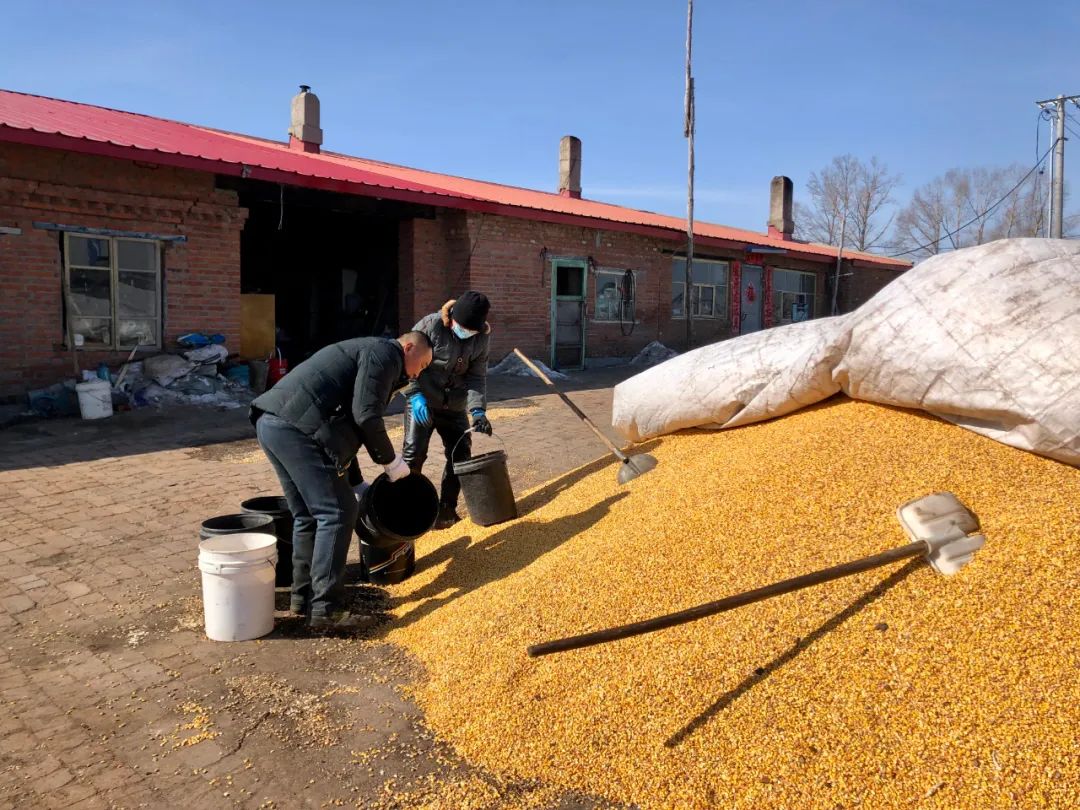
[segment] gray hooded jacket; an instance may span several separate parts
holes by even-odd
[[[450,313],[454,300],[445,303],[440,311],[426,316],[415,325],[414,330],[426,334],[433,345],[433,361],[404,391],[406,397],[422,391],[430,407],[455,411],[486,409],[486,381],[489,356],[490,325],[486,323],[483,332],[463,341],[452,332]]]

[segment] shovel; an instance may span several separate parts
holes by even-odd
[[[534,657],[586,647],[647,633],[685,623],[773,597],[883,566],[902,559],[924,555],[935,570],[950,577],[971,561],[976,551],[984,545],[985,537],[979,531],[979,520],[950,492],[937,492],[909,502],[898,509],[897,516],[905,532],[912,541],[907,545],[864,558],[786,580],[675,613],[618,627],[530,646],[527,650],[529,656]]]
[[[514,352],[534,374],[546,384],[597,436],[612,453],[620,460],[621,464],[617,477],[618,484],[624,484],[654,469],[658,463],[657,459],[649,454],[640,454],[628,456],[624,453],[564,394],[553,383],[530,359],[515,347]]]

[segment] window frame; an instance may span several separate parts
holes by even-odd
[[[598,267],[593,271],[594,281],[593,308],[592,321],[605,324],[637,323],[636,312],[637,273],[627,268],[604,267]],[[634,293],[629,304],[629,316],[626,312],[626,304],[620,301],[619,308],[622,314],[622,318],[616,317],[612,318],[600,317],[600,284],[601,276],[616,276],[616,289],[620,288],[625,272],[630,272],[634,280]]]
[[[110,339],[108,343],[85,343],[75,346],[76,350],[91,351],[115,351],[130,350],[136,347],[140,350],[160,350],[163,344],[162,340],[164,299],[162,284],[162,241],[151,238],[112,236],[63,231],[62,293],[64,306],[63,315],[64,331],[63,344],[69,348],[68,339],[73,340],[74,328],[68,321],[74,318],[82,318],[109,322]],[[71,282],[72,270],[108,271],[110,316],[80,316],[73,313],[70,299],[72,287]],[[155,283],[155,314],[151,317],[138,316],[125,318],[120,312],[120,276],[121,272],[152,275]],[[97,267],[72,263],[72,238],[99,241],[108,241],[109,245],[109,267]],[[120,242],[146,243],[153,246],[153,269],[147,270],[120,266]],[[120,339],[120,324],[121,320],[153,322],[155,329],[155,339],[154,343],[126,342]]]
[[[693,319],[702,320],[722,320],[730,317],[730,302],[727,297],[730,286],[732,260],[703,258],[694,257],[694,265],[703,264],[724,265],[724,284],[692,281],[690,305]],[[687,305],[685,290],[685,281],[675,281],[673,276],[672,281],[672,307],[670,316],[672,320],[686,320],[685,309]],[[708,315],[701,314],[701,290],[708,287],[713,289],[712,314]],[[675,314],[674,303],[676,289],[683,289],[684,313]],[[673,260],[672,272],[674,276],[674,262],[679,261],[685,262],[685,257],[675,256]]]
[[[785,309],[783,297],[787,296],[793,299],[791,303],[797,303],[799,298],[803,298],[808,305],[808,317],[804,320],[812,320],[818,317],[815,313],[818,293],[818,276],[817,272],[781,267],[771,268],[772,306],[773,325],[778,326],[801,322],[790,318],[781,317]],[[779,288],[776,284],[778,280],[776,274],[777,272],[788,273],[804,276],[809,276],[813,282],[813,291],[808,293]]]

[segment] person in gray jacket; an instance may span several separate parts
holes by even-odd
[[[455,300],[448,301],[440,310],[421,319],[413,328],[429,337],[433,347],[433,363],[404,390],[409,404],[405,412],[405,438],[402,456],[413,472],[420,472],[427,457],[432,432],[438,432],[444,447],[446,462],[441,482],[440,509],[435,528],[444,530],[460,520],[456,510],[460,492],[460,484],[452,465],[471,456],[470,416],[473,430],[490,435],[493,429],[486,415],[486,382],[489,353],[490,327],[486,320],[490,307],[487,297],[476,291],[466,291]]]
[[[369,617],[351,616],[344,606],[344,569],[359,507],[349,477],[360,478],[356,454],[362,445],[376,463],[381,464],[391,481],[409,475],[409,467],[395,452],[384,427],[383,414],[393,395],[415,379],[432,360],[431,341],[422,333],[412,331],[395,340],[371,337],[350,339],[327,346],[286,374],[275,386],[254,400],[250,411],[259,443],[275,470],[294,519],[291,611],[298,615],[309,614],[310,627],[360,627]]]

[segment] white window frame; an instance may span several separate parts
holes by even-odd
[[[600,316],[600,305],[599,300],[602,275],[615,277],[617,290],[621,285],[626,272],[626,268],[598,267],[594,272],[593,321],[599,323],[636,323],[636,305],[637,275],[633,270],[629,271],[634,279],[634,294],[629,303],[620,303],[623,318],[616,317],[612,318]]]
[[[727,260],[695,258],[693,261],[694,265],[703,264],[723,265],[725,269],[726,283],[722,284],[702,283],[692,282],[691,306],[694,319],[703,320],[715,320],[727,318],[730,312],[730,303],[727,296],[730,285],[731,261]],[[706,288],[713,288],[713,313],[708,315],[701,314],[702,290]],[[685,281],[676,281],[672,279],[672,299],[673,303],[677,290],[685,287]],[[685,320],[685,312],[677,315],[672,307],[671,320]],[[675,259],[685,261],[684,257],[675,257]],[[684,294],[684,308],[686,303]]]
[[[796,303],[798,298],[805,299],[809,306],[809,311],[807,320],[814,319],[816,315],[815,310],[817,301],[818,283],[818,274],[814,272],[787,268],[778,267],[772,269],[772,292],[773,322],[774,326],[786,325],[795,322],[793,319],[780,317],[785,310],[784,297],[788,296],[792,299],[790,303]],[[813,278],[813,293],[791,291],[777,288],[776,271],[807,276]]]
[[[136,343],[120,341],[119,324],[121,320],[152,321],[155,327],[155,343],[137,343],[139,349],[160,349],[162,345],[163,303],[161,276],[161,262],[162,244],[159,240],[131,237],[103,236],[64,231],[64,245],[63,287],[65,299],[65,325],[70,318],[82,317],[72,311],[71,302],[66,299],[71,287],[71,270],[109,271],[110,280],[110,316],[84,316],[88,318],[104,321],[110,319],[110,343],[92,343],[76,344],[77,349],[92,351],[106,351],[129,350],[135,347]],[[152,274],[155,280],[155,314],[152,318],[141,316],[122,318],[119,309],[119,272]],[[109,241],[110,262],[108,268],[73,264],[71,242],[72,238]],[[119,246],[120,242],[141,242],[153,245],[154,266],[152,270],[119,267]],[[69,329],[65,326],[64,343],[67,344]]]

